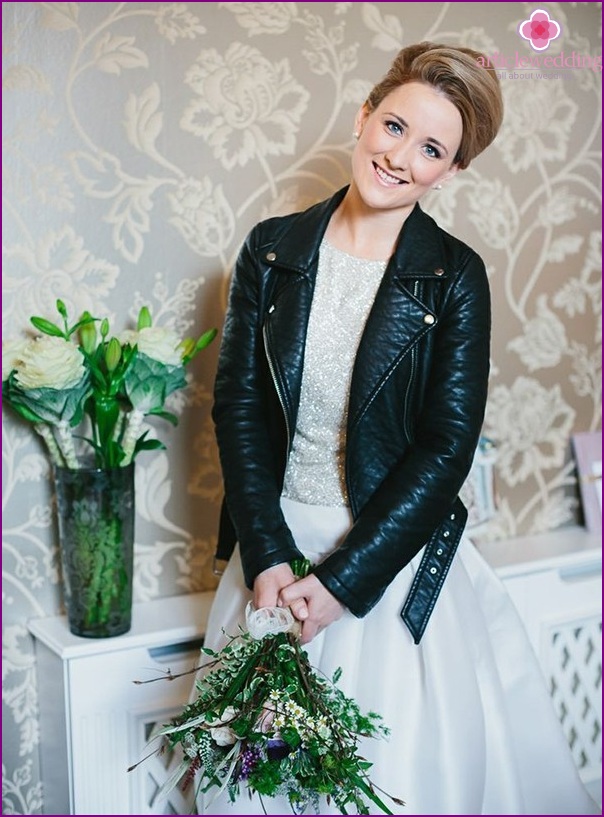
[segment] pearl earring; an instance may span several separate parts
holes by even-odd
[[[361,134],[357,131],[354,131],[352,135],[355,140],[358,140],[360,135]]]

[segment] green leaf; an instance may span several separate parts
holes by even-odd
[[[57,326],[53,323],[41,317],[33,316],[30,321],[36,329],[45,334],[56,337],[66,338],[65,333]]]
[[[297,749],[301,743],[301,739],[297,731],[291,727],[289,728],[285,728],[281,730],[281,735],[283,740],[290,745],[293,749]]]
[[[24,419],[30,422],[37,423],[45,422],[45,420],[36,414],[32,411],[25,405],[14,403],[10,403],[12,409],[20,416]]]
[[[165,450],[166,446],[159,440],[155,439],[143,440],[139,438],[135,445],[135,453],[145,450]]]
[[[147,414],[163,408],[166,397],[174,391],[183,388],[187,385],[184,367],[167,365],[139,351],[136,357],[129,366],[124,379],[126,393],[133,406]]]
[[[3,396],[11,407],[22,416],[34,422],[45,422],[54,424],[64,419],[71,424],[73,417],[80,414],[82,407],[91,391],[90,381],[87,372],[76,386],[68,389],[57,389],[46,387],[31,389],[23,389],[17,382],[13,371],[9,377],[3,390]]]
[[[383,802],[369,785],[359,776],[353,775],[353,779],[356,786],[383,811],[383,814],[392,815],[393,813]]]
[[[173,426],[177,426],[179,422],[179,418],[174,414],[170,412],[159,409],[153,409],[147,414],[159,417],[167,421],[173,425]]]

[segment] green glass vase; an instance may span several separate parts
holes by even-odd
[[[53,470],[57,503],[59,538],[65,601],[70,630],[73,634],[91,638],[102,638],[116,636],[127,632],[131,627],[135,504],[134,483],[134,463],[124,467],[73,469],[55,466]]]

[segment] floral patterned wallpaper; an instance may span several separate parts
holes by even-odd
[[[556,528],[581,519],[570,434],[601,428],[601,11],[599,3],[540,3],[563,30],[545,52],[535,52],[516,30],[536,6],[526,3],[137,3],[4,2],[3,13],[3,337],[21,335],[32,314],[54,317],[54,301],[61,296],[72,315],[87,309],[124,328],[147,303],[156,323],[190,335],[222,323],[230,270],[245,233],[258,219],[299,209],[325,197],[348,181],[354,113],[400,46],[424,39],[474,46],[488,54],[500,74],[506,105],[505,122],[494,146],[425,205],[441,224],[476,248],[488,264],[494,305],[491,392],[484,432],[495,445],[496,514],[480,535],[493,539]],[[61,612],[61,589],[48,460],[31,430],[6,412],[3,417],[3,813],[40,813],[43,801],[38,756],[37,695],[34,655],[26,620]],[[160,430],[168,451],[141,455],[137,461],[136,598],[142,600],[212,588],[211,557],[215,542],[221,483],[209,412],[218,343],[197,358],[192,385],[170,406],[181,417],[178,429]]]

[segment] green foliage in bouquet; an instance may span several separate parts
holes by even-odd
[[[369,800],[385,814],[392,814],[377,792],[368,775],[371,764],[358,754],[360,738],[384,738],[389,732],[376,712],[362,714],[357,703],[338,688],[339,670],[330,681],[312,667],[295,631],[279,632],[258,638],[242,629],[219,653],[203,647],[202,652],[210,658],[196,682],[197,697],[171,723],[160,730],[157,736],[165,736],[171,749],[182,748],[183,760],[164,786],[165,794],[179,783],[183,788],[197,776],[199,791],[208,793],[208,802],[226,790],[232,802],[246,791],[265,797],[286,796],[295,815],[301,813],[309,806],[320,814],[320,798],[332,800],[341,813],[367,814]],[[404,805],[402,801],[387,795],[397,804]],[[289,611],[273,610],[278,613],[287,613],[293,619]]]
[[[29,320],[41,335],[23,340],[3,341],[2,395],[4,400],[45,439],[53,464],[76,469],[80,466],[74,440],[84,441],[93,455],[95,467],[127,466],[140,451],[165,448],[158,439],[147,439],[147,431],[143,431],[143,419],[150,415],[158,416],[176,425],[177,417],[164,409],[165,400],[173,392],[186,386],[185,366],[215,338],[216,329],[209,330],[196,340],[189,338],[182,340],[170,329],[152,326],[150,311],[145,305],[139,312],[136,330],[125,330],[119,338],[111,334],[108,318],[99,319],[86,312],[71,326],[63,300],[56,301],[60,325],[35,315]],[[85,424],[80,434],[74,431],[84,420]]]

